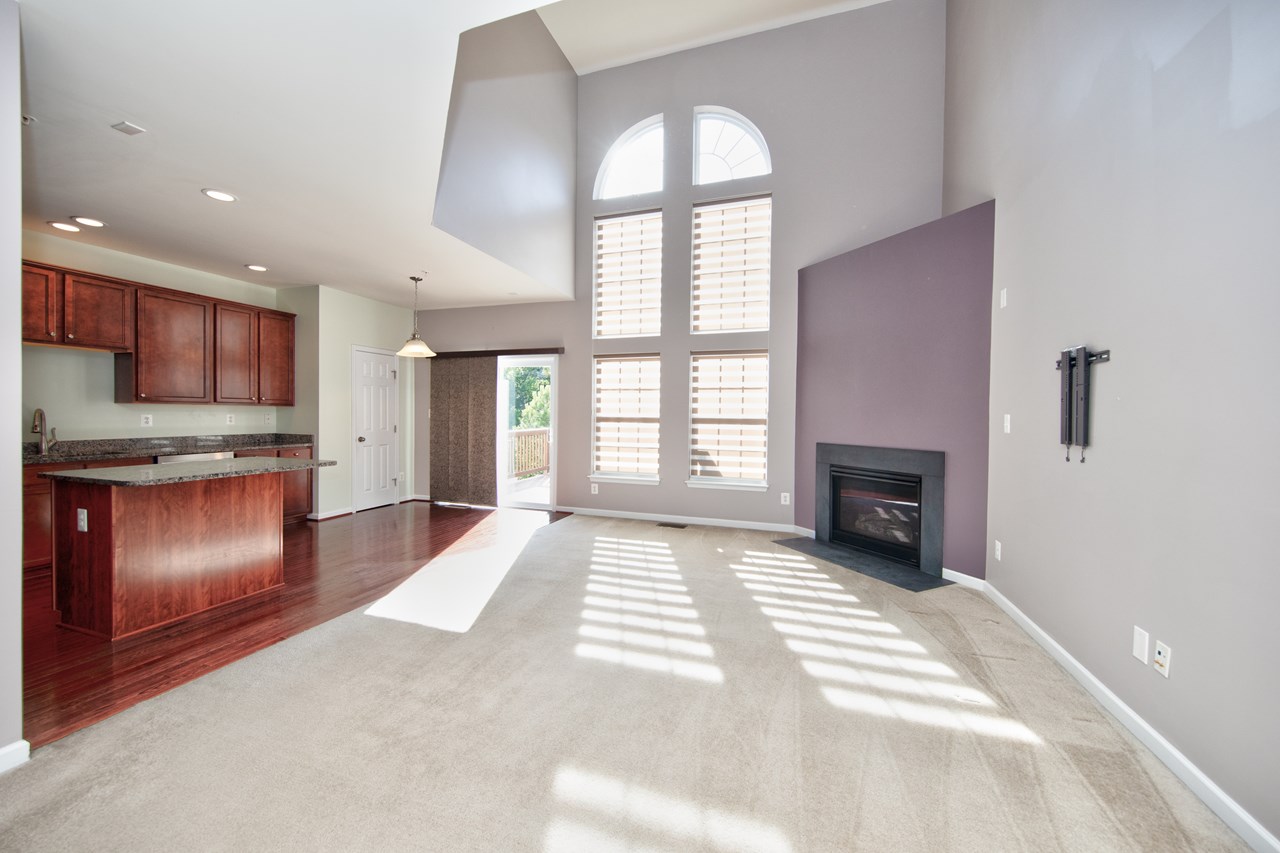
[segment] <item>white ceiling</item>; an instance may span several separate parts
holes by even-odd
[[[531,0],[382,0],[376,5],[337,0],[224,0],[214,3],[177,3],[161,0],[21,0],[24,112],[37,120],[24,129],[24,226],[50,234],[48,222],[82,214],[109,223],[66,238],[277,288],[317,283],[403,306],[412,303],[410,276],[429,269],[421,306],[446,307],[562,298],[556,287],[538,282],[430,226],[459,32],[533,8]],[[869,4],[880,0],[564,0],[539,12],[579,73]],[[233,204],[212,202],[199,193],[204,186],[228,190],[241,199]],[[110,126],[126,119],[148,132],[128,137]],[[269,273],[251,273],[247,263],[265,264]]]

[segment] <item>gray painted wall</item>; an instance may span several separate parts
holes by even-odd
[[[434,225],[570,297],[573,291],[575,121],[577,76],[535,11],[530,11],[461,34],[433,219]]]
[[[0,470],[0,492],[10,495],[8,511],[0,514],[0,547],[3,551],[0,573],[0,751],[22,740],[22,556],[21,506],[22,494],[20,463],[14,448],[25,439],[18,426],[21,407],[21,191],[21,126],[13,118],[20,114],[19,6],[10,0],[0,0],[0,113],[8,117],[0,128],[0,184],[12,188],[4,193],[0,210],[0,389],[0,402],[10,414],[1,420],[10,424],[10,459]]]
[[[945,452],[943,567],[978,577],[984,576],[987,500],[990,315],[994,202],[989,202],[800,270],[797,373],[796,524],[815,530],[815,448],[820,442]]]
[[[423,312],[423,336],[435,350],[563,344],[559,405],[558,503],[563,506],[792,525],[793,507],[780,505],[780,492],[793,492],[797,270],[817,261],[934,219],[940,213],[945,6],[941,0],[902,0],[584,76],[579,82],[575,303]],[[599,166],[612,143],[633,124],[658,112],[665,115],[667,151],[662,337],[604,342],[591,340],[592,220],[601,213],[654,207],[653,196],[596,205],[590,198]],[[771,352],[769,486],[766,492],[711,491],[687,488],[688,361],[690,350],[768,346]],[[755,191],[774,193],[772,331],[758,334],[693,336],[688,332],[690,207],[694,201]],[[591,385],[591,353],[661,351],[663,361],[661,485],[601,484],[598,496],[589,493]],[[708,103],[735,109],[759,126],[772,152],[774,174],[735,185],[692,188],[692,110]]]
[[[946,192],[948,210],[996,197],[994,288],[1008,291],[1008,308],[993,303],[989,534],[1003,542],[1003,561],[987,560],[988,580],[1275,835],[1280,833],[1280,684],[1273,652],[1280,643],[1275,531],[1280,527],[1280,397],[1274,363],[1280,305],[1280,240],[1280,50],[1280,6],[1270,0],[1194,3],[953,0],[949,3]],[[1095,368],[1094,444],[1085,464],[1065,463],[1058,443],[1056,351],[1073,344],[1112,349],[1112,362]],[[1173,648],[1168,680],[1129,654],[1135,624]],[[1000,430],[1002,413],[1012,414],[1012,434]]]

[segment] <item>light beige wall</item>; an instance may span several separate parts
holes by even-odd
[[[316,514],[324,516],[351,511],[352,505],[352,481],[351,464],[354,438],[352,430],[352,346],[362,346],[397,352],[412,331],[412,311],[325,287],[318,287],[319,320],[317,457],[337,461],[337,466],[318,469]],[[400,422],[398,455],[401,473],[399,493],[403,499],[412,493],[413,474],[414,372],[413,359],[400,359],[398,382]]]
[[[1280,645],[1275,532],[1280,525],[1280,405],[1274,352],[1280,320],[1280,240],[1280,6],[1271,0],[1163,2],[952,0],[949,4],[946,181],[948,211],[996,198],[994,288],[1007,291],[1008,308],[992,307],[989,538],[1002,540],[1002,561],[987,553],[987,579],[1274,835],[1280,835],[1280,738],[1276,720],[1280,691],[1273,651]],[[1112,350],[1112,361],[1094,368],[1093,442],[1085,464],[1065,462],[1058,441],[1058,350],[1080,344]],[[1134,625],[1173,648],[1168,680],[1130,655]],[[1003,414],[1011,413],[1012,433],[1002,433]]]
[[[0,114],[7,117],[0,125],[0,184],[12,188],[0,196],[0,403],[10,414],[3,419],[15,431],[7,441],[13,449],[23,439],[17,426],[22,403],[20,381],[21,343],[21,150],[20,123],[14,119],[20,114],[19,6],[10,0],[0,0]],[[0,466],[0,493],[10,495],[6,502],[10,510],[0,514],[0,770],[9,768],[25,758],[28,747],[22,739],[22,533],[20,508],[22,499],[20,460],[15,448]]]
[[[945,5],[941,0],[900,0],[588,75],[579,79],[575,302],[423,312],[423,336],[436,350],[561,346],[556,501],[566,507],[751,522],[789,528],[796,520],[780,494],[794,492],[796,301],[800,268],[936,218],[941,210],[943,73]],[[664,220],[663,328],[661,337],[593,342],[591,292],[593,215],[607,211],[591,202],[597,172],[610,146],[628,127],[657,113],[665,115],[668,218]],[[772,192],[774,200],[771,329],[768,333],[693,336],[688,332],[691,204],[722,193]],[[690,350],[762,347],[770,349],[768,490],[763,492],[688,488],[688,383]],[[589,493],[593,352],[655,353],[662,355],[660,485],[601,483],[598,495]],[[721,105],[744,115],[759,127],[771,151],[774,174],[725,187],[692,188],[692,110],[699,105]],[[647,210],[657,204],[652,196],[613,204]]]
[[[79,439],[275,432],[283,408],[242,405],[117,404],[114,399],[114,356],[108,352],[28,345],[22,346],[23,407],[24,442],[35,438],[28,433],[35,407],[44,408],[49,426],[56,428],[60,439]],[[23,258],[263,307],[277,308],[275,289],[201,272],[37,232],[23,232]],[[141,414],[153,415],[153,427],[141,427]],[[235,416],[235,424],[226,424],[227,415]]]

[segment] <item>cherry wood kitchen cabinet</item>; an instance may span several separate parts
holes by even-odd
[[[217,303],[215,317],[216,343],[215,402],[290,406],[294,404],[294,315],[224,303]]]
[[[61,317],[61,272],[29,264],[24,264],[22,268],[22,337],[24,342],[43,343],[60,343]]]
[[[258,312],[259,324],[259,402],[266,405],[294,406],[295,402],[295,366],[294,359],[295,337],[295,315],[264,310]]]
[[[250,308],[218,303],[215,307],[215,332],[216,336],[214,402],[250,404],[258,402],[259,376],[259,312]]]
[[[151,457],[137,457],[86,462],[39,463],[23,466],[23,569],[43,568],[51,565],[53,550],[52,507],[51,482],[38,476],[42,472],[152,464],[155,460]]]
[[[125,282],[30,264],[23,264],[23,341],[28,342],[122,351],[131,350],[134,340],[136,286]]]
[[[281,473],[283,489],[283,505],[282,520],[286,523],[305,519],[313,511],[312,494],[312,469],[307,469]],[[312,449],[308,447],[290,447],[276,450],[268,449],[242,450],[235,453],[235,457],[274,457],[292,459],[313,459]]]
[[[148,288],[139,291],[137,301],[137,334],[134,353],[116,355],[116,402],[209,403],[213,402],[214,348],[214,301],[189,294]]]

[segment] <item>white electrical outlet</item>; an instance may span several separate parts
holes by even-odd
[[[783,505],[791,505],[791,493],[782,492],[780,496],[782,506]]]
[[[233,425],[235,422],[235,414],[226,414],[226,425]]]
[[[269,425],[273,424],[273,415],[270,413],[264,413],[264,424]]]
[[[1149,659],[1149,636],[1148,632],[1135,625],[1133,631],[1132,652],[1133,656],[1139,660],[1145,665]]]
[[[142,414],[141,417],[141,426],[145,427],[149,427],[153,426],[153,416],[149,414]]]
[[[1156,670],[1162,675],[1167,678],[1169,677],[1171,650],[1164,642],[1157,641],[1155,645],[1155,655],[1153,665]]]
[[[1009,434],[1011,433],[1011,415],[1006,413],[1003,417],[1003,429],[1004,433]]]
[[[1001,561],[1002,557],[1002,544],[1000,540],[994,540],[994,557],[997,561]]]
[[[1000,293],[999,300],[1000,308],[1004,308],[1007,307],[1007,288],[1001,288]]]
[[[86,508],[77,508],[76,515],[78,532],[88,532],[88,513]]]
[[[591,494],[595,495],[599,494],[599,483],[592,483],[590,487]]]

